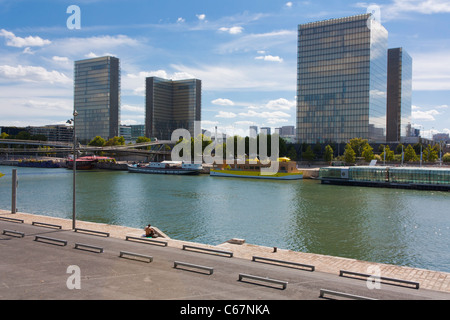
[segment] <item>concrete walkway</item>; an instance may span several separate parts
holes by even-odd
[[[339,275],[340,270],[369,274],[373,274],[373,266],[378,267],[380,272],[379,275],[382,277],[392,278],[416,282],[420,283],[420,288],[444,292],[450,292],[450,273],[407,267],[361,261],[360,260],[293,251],[279,248],[274,253],[274,248],[248,244],[244,240],[232,239],[217,246],[201,244],[195,244],[190,242],[171,239],[161,231],[155,228],[165,238],[160,238],[168,242],[168,247],[182,248],[184,244],[199,246],[207,248],[225,249],[233,252],[234,257],[252,260],[253,256],[263,257],[286,261],[302,263],[315,266],[316,271]],[[127,236],[141,237],[144,232],[144,229],[139,229],[127,227],[80,221],[76,220],[76,228],[86,229],[109,233],[111,237],[123,239]],[[33,222],[38,222],[58,225],[67,230],[72,229],[72,220],[18,212],[13,214],[5,210],[0,210],[0,217],[18,219],[23,220],[23,223],[30,224]]]

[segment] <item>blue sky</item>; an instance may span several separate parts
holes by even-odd
[[[276,127],[295,124],[296,64],[297,30],[298,24],[365,13],[370,5],[379,5],[381,21],[389,33],[389,47],[402,47],[413,57],[413,125],[423,130],[425,137],[437,132],[450,133],[450,0],[398,0],[373,2],[343,1],[311,1],[245,0],[236,1],[190,0],[67,1],[61,0],[34,1],[28,0],[0,0],[0,126],[44,125],[64,122],[71,117],[73,106],[73,61],[111,54],[121,60],[121,124],[144,124],[145,76],[157,76],[174,79],[196,78],[202,80],[202,120],[204,128],[210,129],[217,125],[219,130],[231,134],[247,135],[249,125]],[[69,5],[78,5],[81,10],[81,29],[69,29],[66,23],[71,14],[66,12]]]

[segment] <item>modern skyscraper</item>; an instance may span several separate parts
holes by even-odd
[[[119,59],[111,56],[107,56],[84,60],[75,61],[74,80],[74,109],[79,114],[76,118],[76,134],[79,140],[85,142],[89,141],[96,136],[100,136],[106,140],[115,136],[119,136],[120,112],[120,74]]]
[[[359,137],[376,142],[385,140],[386,116],[387,51],[387,41],[388,33],[384,27],[369,14],[354,16],[303,24],[298,26],[297,131],[298,143],[323,143],[328,141],[345,142],[352,138]]]
[[[411,123],[412,86],[412,59],[403,48],[394,48],[388,50],[388,59],[387,64],[388,68],[387,85],[387,107],[386,138],[387,142],[398,142],[402,141],[402,137],[408,136],[409,126]]]
[[[170,140],[174,130],[183,128],[188,130],[193,138],[194,136],[194,125],[195,121],[201,121],[201,80],[196,79],[180,80],[175,81],[154,77],[148,77],[146,80],[146,112],[145,127],[147,137],[155,137],[161,140]]]

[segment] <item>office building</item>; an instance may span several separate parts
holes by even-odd
[[[388,50],[388,55],[387,66],[388,70],[387,81],[387,110],[386,133],[386,142],[401,142],[406,136],[411,136],[409,126],[411,124],[412,84],[412,59],[403,48],[394,48]]]
[[[264,134],[271,135],[271,127],[261,127],[260,130],[261,128],[261,133]]]
[[[298,28],[297,137],[298,143],[305,143],[346,142],[350,139],[357,137],[367,139],[371,142],[384,142],[386,125],[387,55],[387,43],[388,33],[384,27],[369,14],[354,16],[302,24]]]
[[[79,140],[83,142],[88,142],[96,136],[100,136],[106,140],[119,135],[120,113],[120,72],[119,59],[111,56],[75,61],[74,80],[74,109],[79,114],[76,118],[76,134]]]
[[[201,121],[201,80],[196,79],[180,80],[175,81],[156,77],[148,77],[146,80],[146,113],[145,124],[146,136],[150,138],[156,138],[160,140],[171,140],[171,136],[174,130],[183,128],[188,130],[193,138],[194,136],[194,125],[195,121]]]

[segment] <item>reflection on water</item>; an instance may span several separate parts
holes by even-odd
[[[217,244],[233,238],[243,238],[249,243],[301,251],[446,271],[450,271],[450,193],[442,192],[322,185],[317,181],[270,181],[202,176],[181,176],[149,175],[110,171],[78,171],[77,176],[77,219],[142,228],[149,223],[157,226],[172,238],[211,244]],[[72,172],[64,169],[17,168],[19,177],[18,206],[20,211],[72,219]],[[7,174],[0,181],[0,208],[9,210],[11,199],[11,167],[0,167],[0,172]]]

